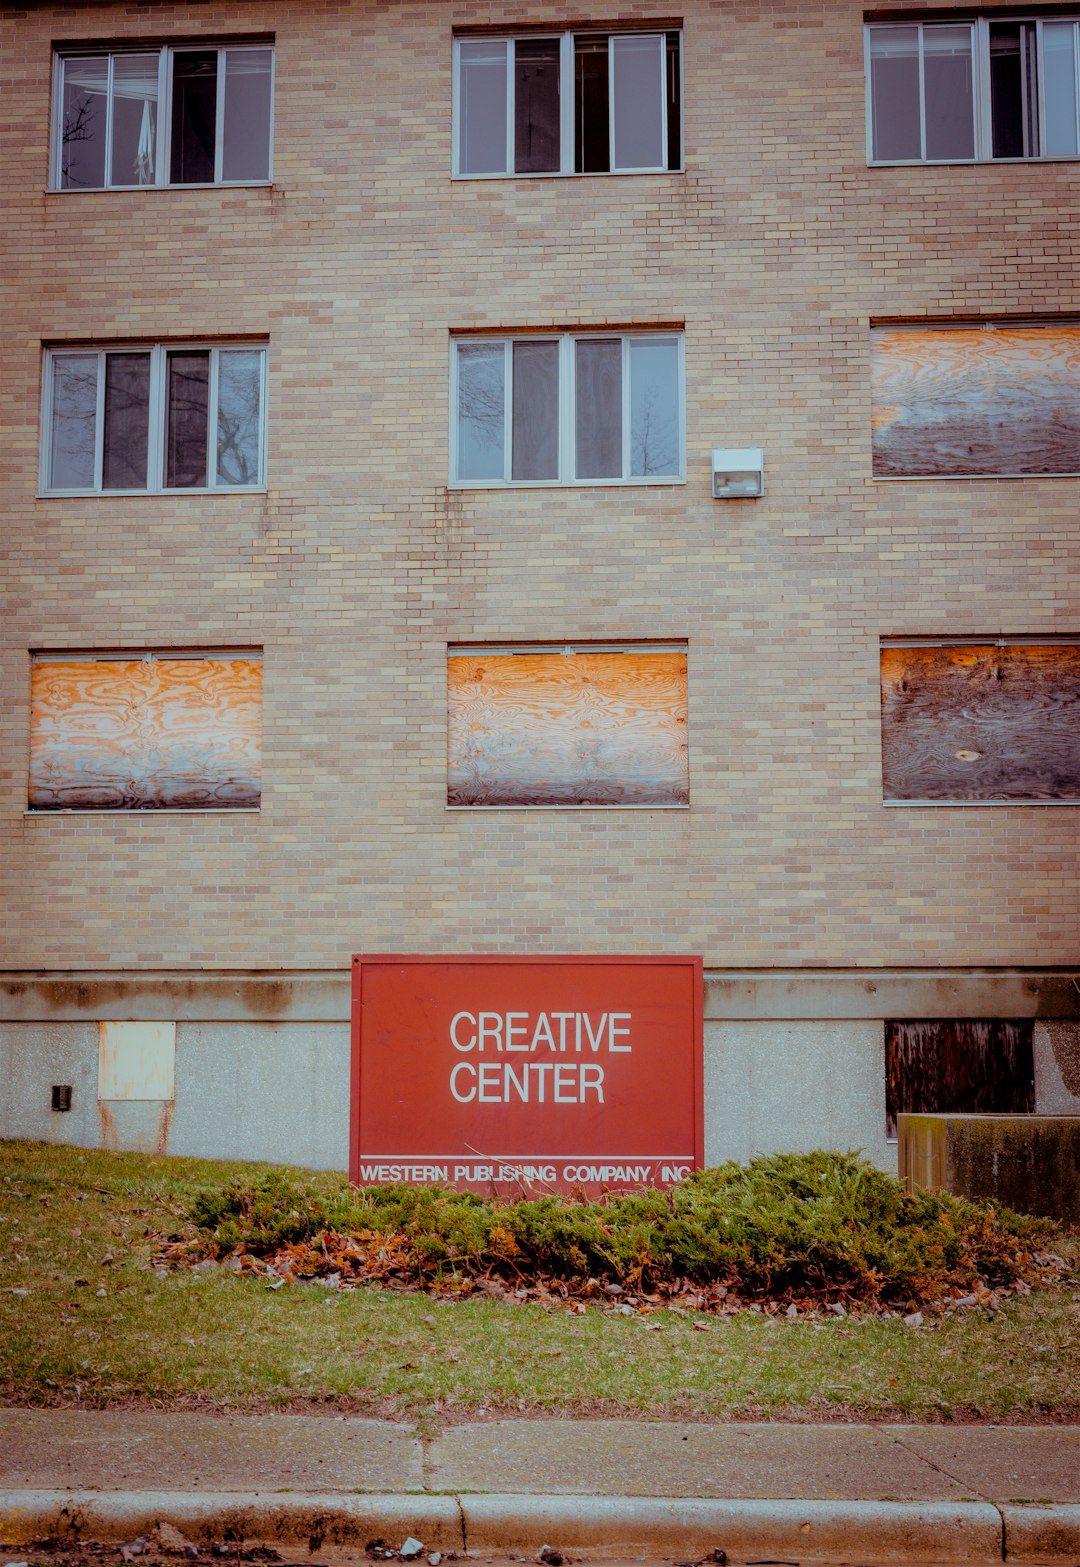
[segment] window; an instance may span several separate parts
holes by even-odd
[[[195,490],[249,490],[264,487],[266,347],[248,345],[170,347],[160,344],[102,348],[51,349],[45,356],[42,491],[53,494]]]
[[[1076,638],[891,640],[880,649],[883,791],[886,804],[1043,803],[1080,804],[1080,642]]]
[[[943,162],[1000,159],[1065,158],[1080,155],[1080,94],[1080,22],[1055,16],[1020,19],[989,19],[871,25],[867,27],[868,155],[871,162]]]
[[[204,184],[252,184],[270,180],[273,73],[273,48],[263,45],[174,47],[60,54],[55,66],[52,189],[61,190]]]
[[[685,645],[585,645],[451,647],[448,658],[448,804],[453,807],[688,806],[687,653]]]
[[[461,37],[454,42],[455,174],[469,177],[545,174],[623,173],[675,170],[681,167],[681,76],[679,31],[530,35],[515,38]]]
[[[28,803],[31,811],[253,809],[260,804],[262,661],[257,650],[202,651],[39,653],[32,655],[29,786]]]
[[[979,326],[878,327],[871,331],[872,423],[873,473],[876,478],[1021,476],[1080,474],[1080,325],[1051,323],[1018,326],[988,322]]]
[[[457,338],[453,341],[452,482],[463,485],[610,483],[682,480],[684,472],[682,334],[562,334],[555,336]]]

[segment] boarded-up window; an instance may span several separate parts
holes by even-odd
[[[981,328],[875,329],[871,332],[873,468],[875,477],[1080,474],[1080,325],[1054,325]]]
[[[689,804],[687,729],[687,656],[685,647],[565,648],[548,646],[516,649],[451,648],[448,663],[448,804],[455,806],[681,806]]]
[[[1033,1113],[1035,1109],[1033,1027],[1031,1020],[959,1020],[886,1021],[885,1030],[886,1066],[886,1135],[896,1137],[898,1113]]]
[[[1080,643],[950,643],[882,646],[881,653],[881,696],[883,785],[885,801],[1080,801]]]
[[[254,808],[260,804],[262,665],[258,654],[239,654],[35,655],[32,666],[29,801],[32,811]]]

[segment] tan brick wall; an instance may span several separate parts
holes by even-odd
[[[253,3],[29,6],[0,16],[0,165],[5,171],[1,482],[5,547],[0,796],[2,967],[338,964],[356,950],[692,950],[712,965],[1067,964],[1076,960],[1079,808],[882,809],[876,655],[880,634],[1080,632],[1080,480],[877,483],[870,481],[868,323],[874,317],[1076,311],[1078,171],[1070,164],[868,169],[865,163],[861,8],[852,3],[688,3],[685,9],[685,175],[451,182],[451,28],[459,23],[673,17],[650,0],[589,15],[565,3]],[[450,813],[445,803],[445,651],[448,641],[688,638],[690,663],[691,811]],[[28,648],[174,645],[265,647],[264,783],[261,815],[26,817]],[[448,333],[452,328],[686,323],[688,484],[676,487],[447,492]],[[42,342],[265,333],[271,342],[268,494],[36,500]],[[277,36],[274,189],[46,194],[52,42],[217,37],[238,29]],[[754,504],[709,499],[711,447],[763,444],[769,493]]]

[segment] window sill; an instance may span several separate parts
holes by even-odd
[[[922,159],[886,160],[868,160],[867,168],[950,167],[995,167],[1003,165],[1021,166],[1025,165],[1072,164],[1080,160],[1080,154],[1061,154],[1035,157],[1003,158],[960,158],[936,160]]]
[[[111,500],[123,498],[168,498],[180,496],[210,496],[214,497],[259,495],[267,493],[267,487],[263,485],[256,487],[236,487],[202,488],[189,487],[166,489],[110,490],[106,491],[80,490],[37,491],[37,500],[63,500],[78,499]]]
[[[653,168],[600,171],[578,171],[570,170],[522,172],[464,173],[455,172],[451,176],[452,182],[459,183],[523,180],[531,182],[542,179],[569,180],[604,179],[636,177],[680,176],[686,174],[685,166],[677,169]]]
[[[1080,479],[1080,471],[1069,471],[1060,473],[1020,473],[926,474],[870,475],[870,482],[884,484],[922,482],[982,482],[998,480],[1029,482],[1043,480]]]
[[[495,480],[449,481],[447,488],[453,491],[507,491],[563,489],[567,490],[648,487],[678,487],[687,485],[686,476],[659,476],[654,478],[638,477],[621,479],[541,480],[503,481]]]
[[[1012,798],[976,799],[905,799],[883,800],[882,804],[887,810],[909,807],[920,808],[964,808],[1055,807],[1075,808],[1080,807],[1080,798],[1066,799],[1037,799],[1025,797]]]
[[[37,820],[76,817],[83,819],[103,816],[158,820],[164,817],[236,816],[241,815],[257,816],[261,814],[261,807],[235,807],[219,806],[202,808],[166,807],[134,808],[91,808],[25,809],[22,813],[23,817]]]
[[[496,811],[580,811],[593,810],[605,812],[619,811],[690,811],[690,803],[650,804],[637,804],[631,803],[606,805],[598,803],[558,804],[446,805],[445,811],[457,813],[480,813],[485,814]]]
[[[46,187],[43,193],[47,196],[67,196],[160,193],[186,191],[264,189],[273,189],[273,179],[229,182],[214,182],[159,185],[155,184],[124,186],[96,187]]]

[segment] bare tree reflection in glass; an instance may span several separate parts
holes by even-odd
[[[458,361],[457,413],[458,433],[458,476],[464,480],[501,479],[505,477],[505,355],[503,344],[459,344],[457,349]]]
[[[51,408],[51,434],[49,450],[49,487],[56,489],[86,489],[94,487],[98,372],[98,354],[59,354],[54,358]]]
[[[105,157],[109,62],[107,58],[65,60],[64,75],[61,162],[61,184],[63,188],[99,188],[105,184]]]
[[[222,486],[248,486],[258,484],[260,475],[260,409],[263,354],[259,351],[221,351],[218,363],[218,397],[216,483]]]
[[[679,467],[678,368],[678,346],[674,340],[630,342],[631,474],[635,477],[678,475]]]

